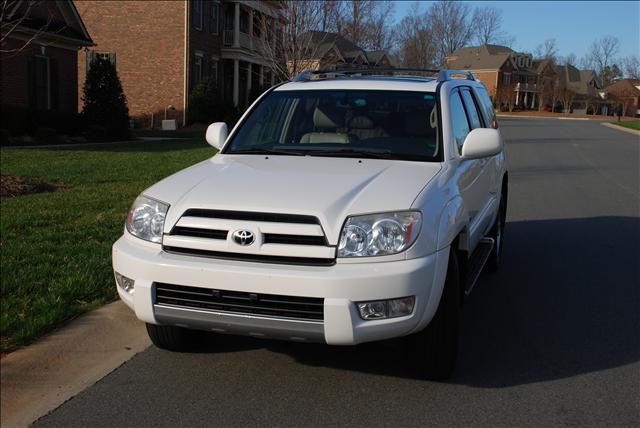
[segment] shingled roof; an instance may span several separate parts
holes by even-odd
[[[500,69],[503,65],[515,51],[507,47],[498,45],[485,44],[477,47],[468,47],[459,49],[448,57],[448,67],[454,69],[487,70],[495,70]]]

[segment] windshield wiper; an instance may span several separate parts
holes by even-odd
[[[341,149],[339,150],[311,150],[306,153],[307,156],[332,157],[346,157],[367,158],[388,159],[393,157],[393,154],[389,151],[373,151],[350,149]]]
[[[307,152],[303,151],[288,150],[268,148],[250,148],[252,149],[246,148],[248,149],[241,149],[230,151],[225,154],[265,154],[282,155],[299,156],[303,156],[307,154]]]

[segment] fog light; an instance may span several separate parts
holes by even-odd
[[[388,303],[389,312],[389,317],[396,317],[410,315],[413,311],[415,297],[411,296],[403,298],[390,300]]]
[[[413,312],[415,299],[415,297],[413,296],[401,298],[381,301],[363,302],[356,304],[362,319],[369,320],[399,317],[409,315]]]
[[[366,302],[357,304],[361,316],[364,320],[387,318],[387,301],[377,301],[375,302]]]
[[[119,287],[123,289],[125,292],[129,293],[133,292],[134,288],[134,280],[127,277],[117,272],[115,272],[116,281]]]

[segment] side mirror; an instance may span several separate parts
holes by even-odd
[[[503,151],[503,143],[501,135],[498,130],[489,128],[478,128],[471,131],[467,136],[463,145],[461,156],[465,159],[476,159],[494,156]]]
[[[219,150],[223,147],[228,135],[228,129],[226,123],[222,122],[217,122],[209,125],[206,131],[206,140],[210,145]]]

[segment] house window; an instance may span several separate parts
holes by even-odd
[[[50,88],[51,84],[50,67],[50,63],[49,58],[45,57],[35,56],[33,63],[33,72],[32,89],[33,93],[32,102],[32,106],[39,110],[47,110],[51,108],[51,93]]]
[[[199,52],[198,51],[195,55],[193,66],[193,82],[194,86],[196,85],[202,80],[203,76],[203,54]]]
[[[211,59],[210,66],[210,77],[214,82],[214,86],[218,88],[218,61],[215,57]]]
[[[502,84],[505,85],[509,85],[511,82],[511,73],[503,73],[502,78]]]
[[[86,53],[86,61],[85,74],[87,74],[91,67],[91,63],[96,60],[106,60],[110,61],[112,65],[116,66],[116,53],[114,52],[97,51],[91,50]]]
[[[209,31],[211,34],[218,35],[219,33],[219,18],[220,4],[212,2],[210,4],[209,27]]]
[[[192,11],[193,26],[198,30],[202,30],[203,24],[203,11],[202,0],[193,0],[192,3],[193,6]]]

